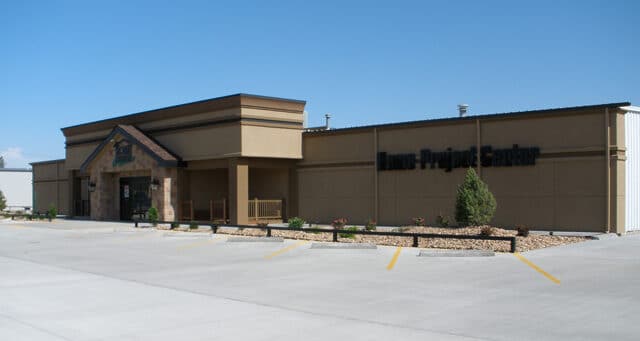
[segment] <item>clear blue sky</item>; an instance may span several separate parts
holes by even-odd
[[[489,113],[623,101],[640,104],[640,1],[423,1],[355,2],[339,1],[257,2],[157,1],[37,1],[3,1],[0,5],[0,112],[2,119],[0,150],[10,167],[26,166],[26,162],[64,157],[64,139],[58,128],[113,116],[241,92],[306,100],[311,125],[321,124],[323,113],[330,112],[337,127],[441,117],[455,115],[457,102],[470,103],[470,113]]]

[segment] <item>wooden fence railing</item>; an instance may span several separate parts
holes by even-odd
[[[282,219],[283,200],[266,200],[254,199],[248,201],[248,215],[249,219],[257,221],[262,220],[278,220]],[[226,198],[215,200],[209,200],[209,221],[225,224],[228,220],[228,206]],[[181,203],[181,207],[180,220],[187,221],[192,221],[196,220],[194,214],[194,200],[186,200]],[[200,217],[200,213],[198,213],[198,219],[205,220],[206,218]]]
[[[210,200],[210,221],[218,222],[220,221],[226,223],[228,218],[227,207],[227,203],[225,198],[217,200]]]
[[[267,220],[282,219],[282,200],[260,200],[256,198],[248,202],[249,219],[252,219],[256,221],[261,220]]]

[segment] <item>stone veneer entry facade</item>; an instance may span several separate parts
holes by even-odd
[[[153,158],[140,147],[133,143],[132,148],[133,161],[120,165],[114,165],[115,149],[110,146],[104,148],[86,168],[91,179],[95,179],[95,189],[91,194],[91,210],[93,219],[102,220],[112,219],[119,216],[115,210],[119,207],[119,198],[112,188],[117,188],[121,178],[130,177],[149,177],[153,179],[158,179],[158,188],[151,191],[151,205],[157,208],[161,217],[165,220],[176,220],[176,209],[178,205],[178,182],[177,169],[160,166],[158,161]],[[115,134],[113,144],[124,139],[120,134]]]
[[[611,232],[623,232],[638,228],[640,218],[631,207],[640,200],[638,156],[637,119],[639,110],[628,103],[618,103],[386,124],[341,129],[303,128],[305,101],[241,94],[237,94],[86,123],[62,129],[66,142],[66,159],[33,163],[35,210],[43,211],[53,204],[64,214],[100,220],[127,220],[153,206],[158,208],[161,220],[223,220],[235,224],[255,223],[259,219],[283,220],[297,215],[311,222],[326,223],[343,216],[356,225],[373,218],[381,225],[404,225],[413,217],[425,217],[428,224],[435,224],[438,215],[453,217],[456,188],[463,179],[466,168],[474,167],[496,196],[498,207],[493,224],[506,227],[525,225],[536,229]]]

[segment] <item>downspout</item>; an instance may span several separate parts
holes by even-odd
[[[374,128],[374,218],[377,224],[379,221],[379,202],[378,197],[379,199],[378,188],[378,149],[378,132],[377,128]]]
[[[611,185],[610,181],[611,173],[610,140],[610,118],[609,109],[605,107],[605,151],[606,173],[606,233],[610,233],[611,227],[610,220],[611,222]]]

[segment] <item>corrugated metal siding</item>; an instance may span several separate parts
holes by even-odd
[[[626,155],[627,159],[625,163],[626,171],[625,219],[626,231],[640,230],[640,113],[628,112],[625,116],[625,135]]]

